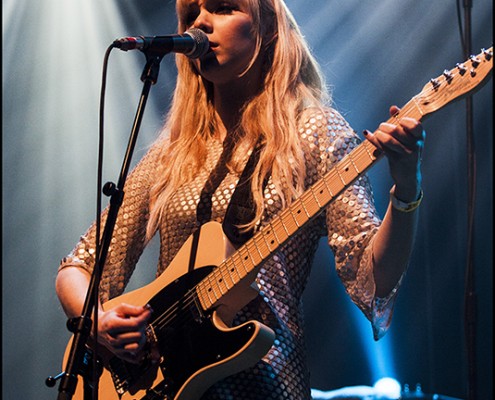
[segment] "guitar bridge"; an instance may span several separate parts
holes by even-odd
[[[206,316],[204,312],[203,311],[196,293],[194,293],[193,297],[192,295],[193,301],[193,306],[190,307],[190,310],[192,317],[197,324],[202,324],[206,318]]]
[[[131,373],[128,369],[125,362],[115,357],[110,360],[109,364],[109,368],[116,391],[121,396],[127,392],[130,386],[129,380]]]
[[[146,332],[146,337],[147,341],[146,346],[146,356],[140,364],[133,364],[120,359],[118,357],[114,357],[109,361],[108,370],[110,371],[116,392],[121,396],[127,392],[149,372],[153,366],[152,360],[153,356],[153,352],[157,347],[157,338],[151,325],[148,325]]]

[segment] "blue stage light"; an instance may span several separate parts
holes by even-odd
[[[399,382],[395,379],[390,377],[384,377],[375,382],[374,386],[376,397],[382,399],[399,399],[401,395],[401,386]]]

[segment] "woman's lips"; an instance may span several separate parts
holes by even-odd
[[[219,46],[215,43],[210,42],[209,47],[205,55],[205,56],[215,52],[215,49]]]

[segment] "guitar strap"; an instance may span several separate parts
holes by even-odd
[[[251,238],[254,234],[254,228],[247,230],[240,230],[237,226],[245,224],[253,220],[255,213],[254,202],[251,190],[251,178],[256,165],[259,160],[260,153],[262,146],[260,137],[250,156],[235,188],[228,206],[222,226],[225,234],[234,245],[241,245]],[[268,174],[263,183],[262,190],[265,188],[268,181]]]
[[[254,217],[254,203],[250,187],[250,181],[259,157],[262,147],[260,138],[254,147],[235,188],[228,206],[222,226],[225,234],[234,245],[240,245],[250,239],[254,233],[254,229],[246,231],[238,229],[238,226],[250,222]],[[226,162],[235,143],[233,143],[227,145],[216,166],[211,173],[200,195],[197,212],[197,221],[200,226],[211,220],[212,210],[212,197],[215,191],[227,174]],[[268,177],[263,183],[263,191],[268,180]]]

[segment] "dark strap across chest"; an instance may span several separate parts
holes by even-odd
[[[253,236],[255,229],[245,230],[241,231],[237,226],[246,224],[253,220],[255,216],[255,212],[253,196],[251,190],[251,178],[259,158],[262,147],[258,141],[254,148],[246,164],[233,193],[226,212],[222,226],[225,234],[234,245],[241,245]],[[201,225],[211,220],[212,210],[212,197],[215,191],[226,176],[228,171],[226,167],[227,157],[231,149],[227,148],[223,151],[216,166],[212,171],[201,193],[198,205],[197,214],[197,218],[200,225]],[[265,187],[268,179],[263,183],[263,188]]]

